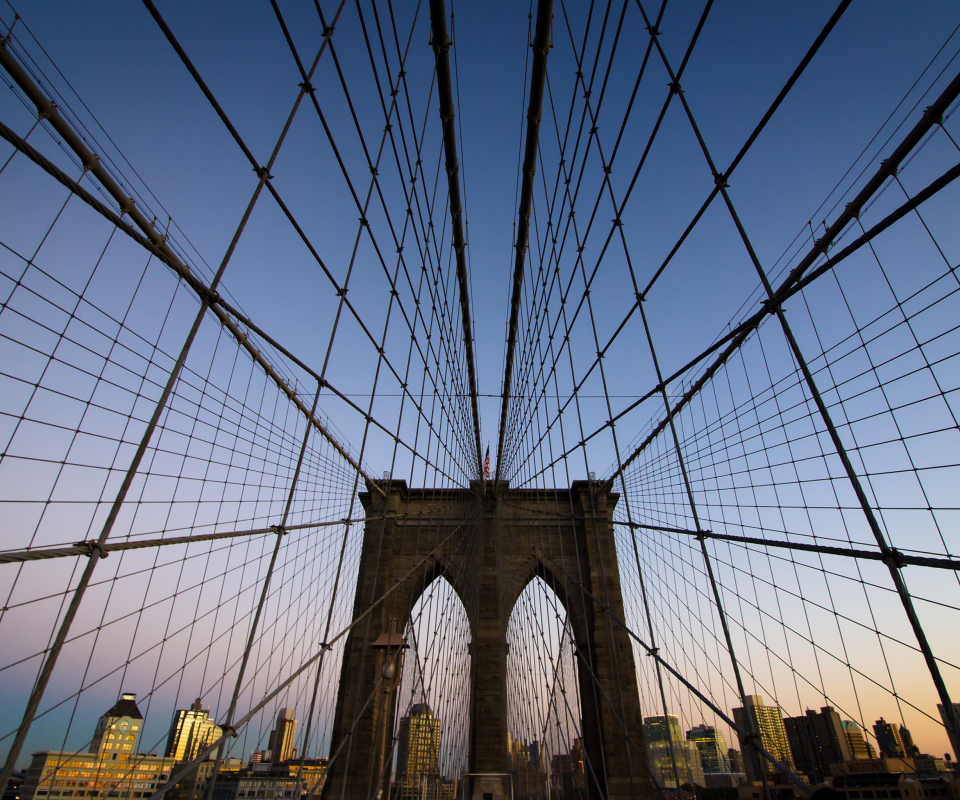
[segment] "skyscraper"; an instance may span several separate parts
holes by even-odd
[[[730,763],[727,753],[726,743],[722,732],[711,726],[700,724],[685,733],[687,740],[695,743],[699,752],[702,767],[704,774],[718,774],[731,772]]]
[[[873,759],[877,756],[871,744],[867,741],[862,729],[856,722],[849,720],[844,720],[842,724],[850,748],[852,759],[856,760],[869,759]]]
[[[441,721],[435,718],[429,705],[423,703],[412,705],[410,714],[400,720],[398,744],[397,780],[400,785],[400,798],[421,798],[425,797],[429,800],[436,800],[439,781],[439,755],[441,735],[440,727]],[[428,779],[425,788],[423,778]]]
[[[914,743],[911,732],[909,730],[904,724],[899,727],[899,733],[904,746],[907,757],[912,757],[920,755],[919,749]]]
[[[727,749],[727,754],[730,765],[731,773],[740,774],[744,773],[743,761],[740,749],[732,748]]]
[[[704,779],[699,750],[695,742],[682,739],[678,718],[672,714],[665,716],[652,716],[643,718],[644,732],[650,770],[658,783],[664,787],[677,788],[677,775],[681,786],[686,783],[693,783],[704,786]],[[674,762],[676,766],[676,774],[674,770]]]
[[[945,712],[945,706],[938,702],[937,707],[945,726],[949,731],[949,727],[947,724],[947,715]],[[960,719],[960,702],[953,702],[952,705],[958,719]],[[956,731],[954,742],[960,739],[960,731]],[[960,753],[955,753],[956,760],[960,760]],[[953,744],[955,748],[960,749],[960,745]]]
[[[201,699],[197,698],[190,708],[177,710],[172,720],[165,752],[165,756],[174,758],[178,761],[188,761],[194,759],[200,751],[220,737],[222,732],[219,726],[210,718],[208,710],[202,708]]]
[[[831,773],[829,765],[851,760],[851,753],[846,735],[838,713],[830,706],[823,706],[819,714],[808,709],[803,716],[785,719],[784,724],[794,761],[798,771],[809,776],[812,781],[819,783],[828,778]]]
[[[759,736],[763,748],[788,768],[794,769],[794,761],[785,729],[780,709],[774,706],[766,706],[760,695],[748,695],[745,699],[746,706],[733,709],[734,719],[738,726]],[[754,748],[741,743],[744,764],[748,778],[753,781],[761,780],[761,772],[771,774],[776,772],[776,768]]]
[[[294,708],[283,708],[279,712],[274,730],[271,733],[268,746],[271,753],[272,762],[286,761],[295,757],[294,745],[297,722],[295,718]]]
[[[873,726],[874,733],[877,740],[878,747],[880,751],[880,755],[893,758],[906,756],[906,749],[896,725],[886,722],[882,716]]]

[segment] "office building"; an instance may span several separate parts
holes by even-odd
[[[508,756],[509,770],[513,777],[516,799],[538,797],[544,782],[537,763],[539,751],[537,741],[530,744],[515,740],[514,741],[508,732]]]
[[[247,768],[231,773],[223,773],[218,777],[214,786],[213,800],[238,800],[238,798],[300,798],[310,793],[317,787],[315,794],[322,790],[328,762],[327,757],[317,759],[305,759],[302,766],[299,761],[273,762],[260,762]]]
[[[569,753],[554,754],[551,759],[551,769],[550,782],[553,796],[570,796],[577,792],[585,791],[585,778],[581,760],[578,765],[574,752]]]
[[[784,726],[797,771],[808,776],[812,782],[819,783],[827,779],[831,773],[830,766],[850,760],[852,756],[847,737],[838,713],[830,706],[823,706],[819,713],[808,709],[803,716],[784,719]]]
[[[945,727],[949,730],[949,726],[947,724],[947,716],[944,705],[938,702],[937,707]],[[958,720],[960,720],[960,702],[953,702],[952,705],[955,713]],[[955,735],[953,747],[960,748],[960,746],[955,743],[960,740],[960,731],[956,731]],[[954,753],[954,757],[960,761],[960,753]]]
[[[425,703],[413,705],[408,716],[404,716],[400,721],[398,740],[397,781],[400,787],[399,797],[432,800],[437,800],[439,781],[439,756],[441,736],[441,721],[433,716],[432,709]]]
[[[704,774],[722,774],[731,772],[731,767],[723,734],[714,727],[700,724],[686,732],[686,739],[695,743],[699,752],[702,769]]]
[[[210,718],[208,710],[202,708],[200,697],[187,709],[177,710],[172,720],[166,748],[165,755],[179,761],[191,761],[207,746],[218,739],[222,732],[219,726]]]
[[[730,747],[727,751],[727,755],[730,766],[731,773],[736,774],[743,774],[745,773],[741,751],[738,749]]]
[[[21,789],[21,800],[59,800],[63,798],[105,796],[112,798],[144,798],[150,796],[169,779],[175,760],[137,753],[136,749],[143,724],[143,717],[136,704],[136,694],[124,694],[98,721],[91,742],[91,752],[81,753],[45,751],[34,754]]]
[[[914,743],[911,732],[909,730],[904,724],[899,727],[899,732],[907,757],[911,757],[920,755],[919,749]]]
[[[699,749],[696,743],[683,738],[677,717],[673,715],[644,717],[643,722],[648,761],[653,778],[662,786],[668,788],[678,788],[678,777],[680,786],[687,783],[693,783],[701,786],[705,784]]]
[[[877,741],[877,745],[880,752],[880,756],[894,758],[907,756],[906,750],[898,729],[896,725],[886,722],[882,716],[873,726],[874,733]]]
[[[270,734],[268,747],[271,753],[271,761],[276,762],[282,762],[287,761],[295,757],[296,753],[294,746],[297,722],[295,718],[294,708],[283,708],[279,712],[274,730]]]
[[[877,757],[871,744],[867,741],[862,729],[856,722],[849,720],[844,720],[842,724],[850,748],[851,758],[855,760],[864,759],[873,759]]]
[[[791,769],[795,767],[780,709],[775,706],[766,706],[760,695],[748,695],[745,699],[745,707],[733,708],[734,720],[738,726],[759,736],[763,748],[781,763]],[[770,776],[778,772],[776,768],[754,748],[741,743],[745,771],[750,781],[760,781],[763,772]]]

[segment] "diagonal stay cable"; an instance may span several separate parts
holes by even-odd
[[[143,1],[173,48],[252,166],[259,177],[263,170],[228,117],[169,27],[151,0]],[[337,292],[343,306],[347,308],[373,347],[379,347],[376,339],[352,303],[347,299],[345,290],[329,270],[312,243],[272,183],[271,176],[267,175],[264,185],[271,194],[299,237]],[[342,1],[329,25],[324,21],[324,34],[320,49],[321,55],[329,46],[332,52],[332,33],[346,2]],[[315,91],[309,80],[303,80],[301,91],[307,94],[316,104]],[[400,376],[389,360],[383,357],[388,368],[401,385]],[[403,389],[422,414],[415,398]],[[354,200],[358,201],[354,192]]]

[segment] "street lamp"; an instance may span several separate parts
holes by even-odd
[[[408,647],[405,639],[396,631],[396,618],[389,618],[389,631],[381,634],[376,641],[371,644],[371,648],[384,651],[384,658],[382,670],[383,687],[383,696],[381,701],[380,736],[380,745],[378,754],[376,775],[383,773],[381,787],[377,794],[378,798],[385,798],[389,797],[390,779],[389,772],[385,770],[388,720],[392,715],[392,711],[395,692],[399,684],[402,672],[403,650]]]

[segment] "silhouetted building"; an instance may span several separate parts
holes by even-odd
[[[793,758],[780,710],[777,706],[766,706],[760,695],[748,695],[745,699],[746,706],[733,709],[734,719],[738,726],[759,736],[762,746],[775,758],[789,768],[794,769]],[[761,781],[761,773],[772,775],[778,774],[776,768],[753,748],[741,742],[745,771],[751,781]]]
[[[850,760],[852,756],[839,714],[830,706],[823,706],[818,714],[808,709],[803,716],[784,719],[784,726],[797,771],[810,777],[812,782],[819,783],[825,780],[831,773],[830,766]]]
[[[208,745],[220,737],[222,732],[219,726],[211,719],[207,710],[202,708],[200,697],[188,709],[176,711],[172,720],[166,748],[165,755],[174,758],[178,761],[191,761]]]
[[[849,720],[844,720],[842,724],[849,746],[852,759],[856,760],[861,759],[873,759],[877,757],[872,746],[866,739],[862,730],[856,722]]]
[[[508,748],[509,770],[513,777],[515,797],[519,799],[539,797],[543,783],[543,777],[538,766],[534,759],[539,753],[537,741],[530,744],[515,740],[508,734]]]
[[[398,741],[397,781],[400,787],[399,797],[436,800],[439,792],[439,755],[441,735],[440,720],[435,718],[429,705],[423,703],[413,705],[409,715],[402,718],[400,722]]]
[[[580,790],[584,788],[578,785],[578,781],[574,767],[573,759],[570,753],[554,754],[551,759],[551,770],[550,781],[552,788],[551,795],[572,795],[576,790]]]
[[[176,760],[137,753],[136,748],[144,720],[136,704],[136,695],[125,693],[98,721],[92,740],[93,752],[81,753],[44,751],[34,754],[21,789],[21,800],[57,800],[76,797],[142,798],[150,796],[168,780]]]
[[[738,749],[730,747],[727,751],[728,760],[730,764],[730,771],[734,774],[743,774],[745,771],[741,751]]]
[[[176,784],[168,790],[163,800],[205,800],[209,781],[213,774],[215,765],[215,758],[210,758],[200,763],[191,772],[180,778]],[[243,766],[241,759],[237,758],[224,758],[221,764],[219,776],[225,776],[238,773]]]
[[[880,755],[893,758],[906,756],[907,754],[898,729],[895,724],[887,723],[882,717],[873,724],[874,733],[876,738]]]
[[[947,727],[947,716],[944,705],[938,702],[937,707],[945,727]],[[953,702],[952,705],[957,717],[960,718],[960,702]],[[960,740],[960,731],[955,731],[956,740]],[[960,753],[954,753],[954,758],[960,760]]]
[[[301,765],[299,761],[275,762],[259,762],[247,768],[231,773],[221,773],[214,786],[213,800],[237,800],[244,798],[301,798],[313,791],[315,786],[320,782],[319,792],[324,782],[328,758],[304,759],[301,772]]]
[[[694,741],[688,741],[682,737],[679,722],[675,715],[653,716],[643,718],[645,740],[649,767],[653,778],[663,787],[677,788],[677,777],[681,786],[686,783],[692,783],[703,786],[704,780],[699,749]]]
[[[274,730],[271,733],[268,746],[271,753],[271,761],[276,762],[283,762],[295,757],[296,752],[294,748],[297,722],[295,718],[294,708],[283,708],[279,712]]]
[[[909,730],[905,725],[900,725],[899,730],[900,736],[904,746],[907,756],[910,757],[915,756],[920,754],[920,750],[914,743],[911,732]]]
[[[701,724],[685,732],[687,740],[695,743],[699,752],[703,774],[722,774],[731,772],[731,767],[723,734],[714,727]]]

